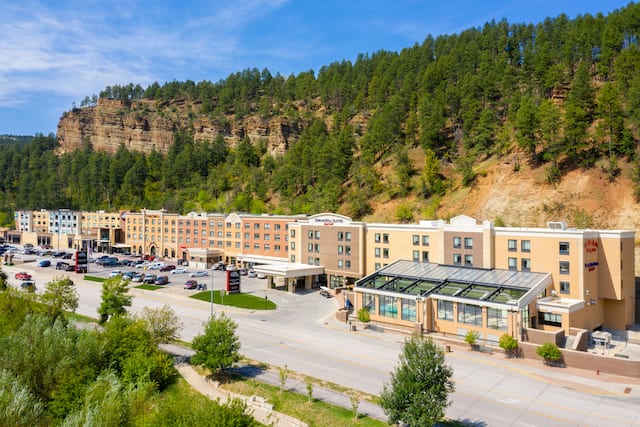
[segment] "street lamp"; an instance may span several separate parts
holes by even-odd
[[[212,272],[211,277],[211,281],[210,300],[211,304],[210,305],[210,311],[211,309],[210,315],[211,320],[213,318],[213,314],[214,294],[213,290],[214,286],[214,271],[215,271],[212,267],[211,272]]]

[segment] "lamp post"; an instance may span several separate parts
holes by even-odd
[[[210,315],[211,320],[213,318],[213,314],[214,294],[213,290],[214,286],[214,271],[215,271],[212,267],[211,272],[212,272],[211,277],[211,281],[210,300],[211,304],[210,305],[210,311],[211,309]]]

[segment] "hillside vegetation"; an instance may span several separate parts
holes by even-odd
[[[400,222],[465,214],[507,225],[543,225],[547,219],[564,220],[578,226],[636,227],[635,211],[640,193],[640,170],[637,153],[640,123],[640,5],[631,4],[606,16],[583,15],[571,20],[563,15],[535,24],[511,24],[503,20],[454,34],[431,37],[400,52],[382,51],[361,55],[353,62],[342,60],[312,71],[286,77],[254,69],[238,72],[221,81],[155,83],[145,89],[133,84],[108,86],[99,96],[87,97],[78,110],[98,108],[98,98],[122,100],[122,115],[133,114],[143,120],[149,105],[176,128],[171,146],[163,153],[154,149],[131,151],[123,146],[114,154],[105,153],[87,137],[82,147],[72,152],[60,151],[55,137],[39,135],[28,145],[6,144],[0,145],[1,210],[53,208],[114,209],[165,208],[179,213],[192,210],[288,213],[340,212],[359,220]],[[249,118],[285,118],[301,131],[291,138],[285,153],[273,155],[265,140],[245,138],[234,143],[224,131]],[[217,125],[217,137],[195,141],[196,125],[203,122]]]

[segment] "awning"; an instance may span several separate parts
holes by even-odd
[[[283,263],[281,264],[267,264],[256,266],[252,269],[258,273],[262,273],[266,275],[276,276],[286,278],[293,278],[320,275],[324,273],[324,266],[316,266],[305,264]]]

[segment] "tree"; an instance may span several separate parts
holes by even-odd
[[[69,277],[58,277],[45,284],[45,290],[39,300],[47,307],[47,311],[54,322],[65,310],[68,311],[75,312],[78,306],[78,295],[73,282]]]
[[[98,309],[98,313],[100,316],[100,324],[105,323],[111,316],[123,314],[126,312],[125,307],[131,306],[131,301],[132,297],[128,294],[128,281],[122,280],[119,276],[117,277],[111,278],[103,282],[101,295],[102,301]]]
[[[44,413],[45,405],[32,393],[27,384],[25,384],[21,377],[5,369],[0,369],[0,425],[7,426],[32,426],[39,425],[42,417]]]
[[[240,360],[240,342],[235,333],[237,325],[234,321],[227,317],[223,313],[218,316],[214,315],[205,326],[205,330],[203,334],[196,336],[193,340],[192,347],[197,353],[191,357],[191,362],[196,365],[203,365],[213,371],[223,371],[231,366]]]
[[[8,286],[8,276],[5,271],[0,270],[0,291],[6,290]]]
[[[179,331],[184,327],[175,313],[167,303],[161,308],[153,308],[145,307],[142,312],[141,319],[145,324],[154,341],[157,343],[168,343],[175,342],[179,337]]]
[[[412,426],[426,426],[433,425],[444,417],[446,407],[450,405],[448,397],[454,390],[454,384],[451,379],[453,372],[450,366],[446,365],[444,353],[430,338],[424,339],[416,334],[405,340],[400,358],[399,364],[391,375],[390,382],[385,382],[381,396],[381,405],[388,418],[389,424],[403,421]]]

